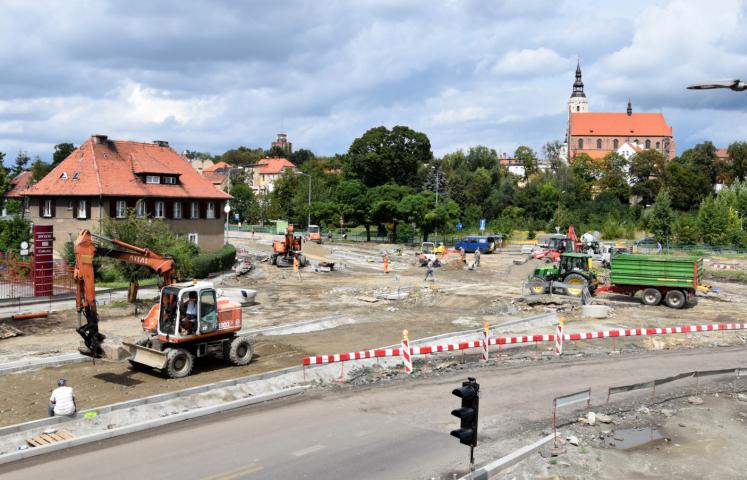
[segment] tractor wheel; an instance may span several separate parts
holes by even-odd
[[[567,295],[577,297],[582,295],[584,287],[588,284],[587,280],[582,275],[573,273],[568,275],[563,279],[563,283],[565,283],[573,286],[564,288]]]
[[[129,360],[130,365],[133,369],[138,370],[149,370],[150,368],[149,366]],[[136,345],[146,347],[150,347],[150,339],[146,337],[139,339],[135,343]]]
[[[547,293],[547,283],[543,277],[537,276],[533,276],[528,282],[529,290],[532,295],[539,295]]]
[[[652,288],[647,288],[642,292],[641,301],[644,305],[654,306],[658,305],[661,301],[662,297],[661,293],[658,289]]]
[[[686,297],[682,291],[678,290],[671,290],[666,293],[664,300],[665,305],[671,308],[680,309],[684,307],[686,303]]]
[[[186,350],[176,348],[178,349],[169,349],[167,352],[167,359],[166,372],[169,378],[182,378],[187,376],[191,373],[194,363],[194,356]]]
[[[227,360],[233,365],[239,366],[250,364],[253,355],[252,353],[251,342],[248,336],[237,336],[230,342],[230,346],[228,346],[228,351]]]

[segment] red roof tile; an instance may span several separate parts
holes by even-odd
[[[24,192],[30,185],[32,181],[32,173],[29,171],[24,171],[19,174],[11,180],[10,184],[11,186],[10,190],[6,193],[5,198],[22,198]]]
[[[230,165],[225,162],[219,162],[203,169],[203,172],[214,172],[218,170],[223,170],[228,171],[231,167],[231,165]]]
[[[624,113],[587,112],[573,112],[571,116],[571,135],[576,136],[672,136],[672,129],[666,122],[663,115],[659,113],[634,113],[630,115]]]
[[[729,157],[728,150],[725,148],[718,148],[715,153],[718,158],[723,159],[728,159]]]
[[[90,137],[46,176],[26,191],[23,195],[36,196],[119,196],[229,199],[229,195],[215,188],[211,182],[196,171],[185,158],[169,147],[148,143],[114,140],[96,144]],[[146,173],[164,175],[177,175],[178,185],[160,184],[146,184],[141,177]]]
[[[281,172],[286,169],[295,169],[296,167],[293,163],[288,160],[284,158],[266,158],[258,161],[256,165],[260,167],[259,173],[263,175],[266,174],[277,174]]]
[[[207,179],[213,183],[214,185],[218,185],[222,184],[225,180],[228,174],[223,172],[210,171],[204,170],[202,174]]]

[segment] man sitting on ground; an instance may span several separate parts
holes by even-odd
[[[54,389],[51,395],[48,406],[48,416],[75,416],[77,409],[74,393],[72,387],[66,386],[66,379],[59,379],[57,383],[58,387]]]

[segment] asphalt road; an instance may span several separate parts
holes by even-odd
[[[536,427],[550,421],[552,398],[592,387],[593,405],[605,402],[607,387],[645,381],[697,369],[703,370],[747,366],[747,356],[744,348],[721,348],[708,350],[686,350],[534,363],[523,366],[478,368],[460,373],[396,382],[382,386],[307,393],[303,398],[239,410],[32,459],[0,468],[2,479],[74,478],[79,479],[190,479],[231,480],[244,478],[261,479],[409,479],[452,478],[451,471],[465,472],[467,449],[447,434],[457,424],[449,412],[458,405],[458,399],[449,393],[468,375],[476,376],[481,385],[480,442],[476,453],[478,465],[509,452],[491,446],[502,444],[509,438],[521,445],[537,440]]]

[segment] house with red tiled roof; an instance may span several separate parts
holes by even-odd
[[[260,160],[251,168],[252,186],[253,190],[262,190],[270,192],[274,189],[275,181],[287,171],[294,171],[298,168],[294,164],[285,158],[265,158]]]
[[[634,113],[629,100],[626,112],[590,112],[581,76],[580,64],[576,70],[576,79],[568,106],[568,126],[567,139],[569,158],[584,153],[595,159],[602,158],[611,152],[617,151],[625,144],[638,144],[644,149],[654,149],[660,151],[669,160],[676,156],[676,148],[672,128],[667,123],[662,113]]]
[[[5,194],[5,198],[15,199],[19,200],[23,198],[23,192],[28,189],[31,184],[33,180],[33,176],[31,171],[24,171],[19,174],[12,179],[10,183],[10,187],[9,191]]]
[[[177,153],[164,140],[151,143],[111,140],[104,135],[94,135],[75,150],[46,176],[23,193],[28,199],[30,218],[35,225],[54,225],[54,250],[61,253],[67,240],[75,237],[82,228],[100,232],[105,218],[124,218],[130,209],[138,216],[164,219],[175,234],[182,236],[206,250],[219,249],[223,243],[224,205],[231,197],[217,188],[191,166],[187,159]]]
[[[219,162],[204,168],[202,173],[210,172],[214,172],[227,173],[232,167],[228,163],[224,162]]]

